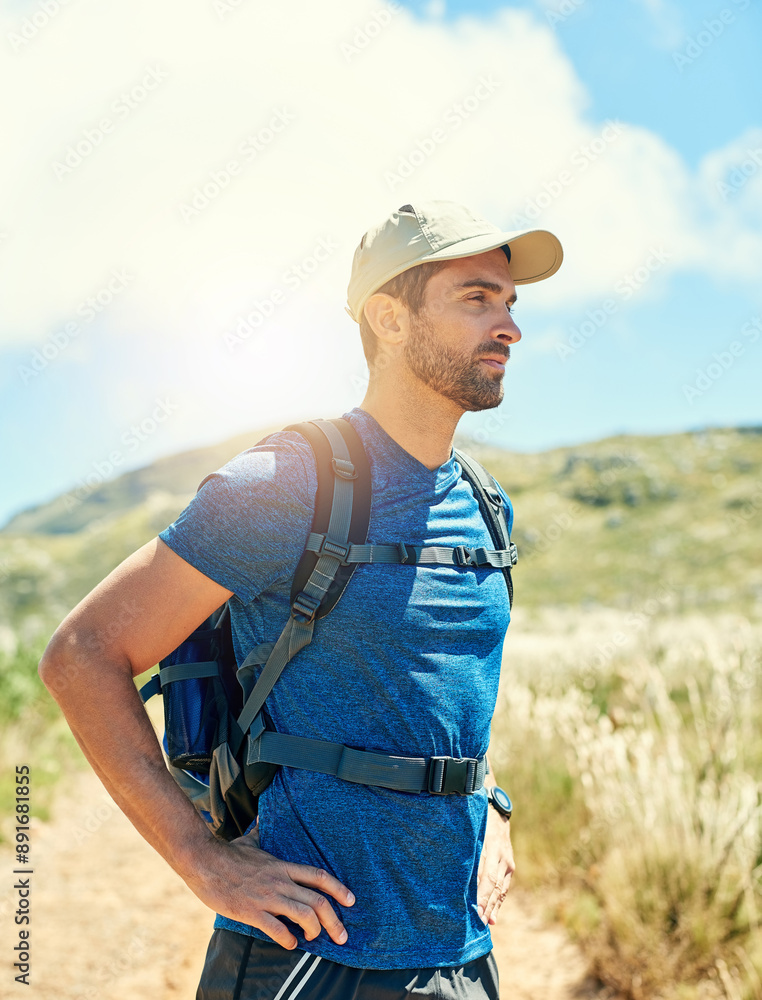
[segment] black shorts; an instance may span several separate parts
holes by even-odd
[[[392,970],[367,970],[341,965],[300,950],[288,950],[275,943],[224,929],[214,929],[195,1000],[336,1000],[403,1000],[407,998],[431,998],[435,1000],[499,1000],[497,967],[492,952],[463,966],[437,968]]]

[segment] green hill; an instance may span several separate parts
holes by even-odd
[[[89,527],[96,521],[127,513],[146,502],[161,496],[166,503],[186,503],[205,475],[280,427],[273,427],[261,431],[243,434],[214,445],[188,451],[160,459],[151,464],[90,488],[86,486],[68,492],[47,503],[30,508],[13,517],[1,530],[11,534],[72,534]]]
[[[762,427],[649,437],[621,436],[578,447],[558,449],[536,455],[508,457],[497,452],[482,455],[507,488],[514,504],[516,521],[515,539],[522,557],[517,572],[520,599],[529,604],[598,604],[637,609],[646,601],[657,599],[669,610],[682,611],[697,608],[759,614],[762,603]]]
[[[762,600],[762,427],[647,437],[623,436],[531,455],[511,453],[464,440],[459,443],[491,468],[514,502],[520,561],[515,574],[517,601],[525,607],[561,604],[582,607],[605,605],[640,610],[647,601],[657,601],[665,610],[726,609],[758,615]],[[101,485],[79,501],[70,495],[17,515],[0,533],[0,649],[9,630],[25,642],[48,632],[84,594],[126,556],[172,521],[190,498],[202,477],[268,432],[245,434],[217,445],[169,457]]]

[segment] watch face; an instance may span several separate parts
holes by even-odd
[[[491,796],[495,806],[499,812],[509,817],[512,815],[512,801],[506,792],[501,788],[496,786],[491,789]]]

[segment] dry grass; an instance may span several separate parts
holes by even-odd
[[[559,613],[553,630],[548,630],[549,612],[519,627],[519,642],[506,644],[506,679],[494,727],[496,767],[517,801],[515,836],[520,861],[526,856],[528,878],[556,887],[559,914],[579,938],[598,977],[633,999],[762,998],[762,936],[760,930],[762,839],[762,735],[762,695],[759,684],[760,631],[741,619],[683,620],[653,617],[636,628],[608,613],[578,625]]]

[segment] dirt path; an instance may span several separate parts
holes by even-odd
[[[26,992],[13,979],[10,960],[3,958],[0,998],[28,996],[41,1000],[191,1000],[195,993],[214,917],[143,840],[117,808],[91,771],[76,774],[62,793],[48,823],[36,822],[33,833],[32,958],[31,989]],[[585,962],[560,928],[544,925],[536,901],[514,889],[506,904],[494,936],[504,996],[516,1000],[577,1000],[602,996],[585,977]],[[12,913],[16,905],[10,876],[5,877],[0,908],[7,956],[18,939]],[[10,873],[14,865],[9,849],[0,851],[3,872]]]

